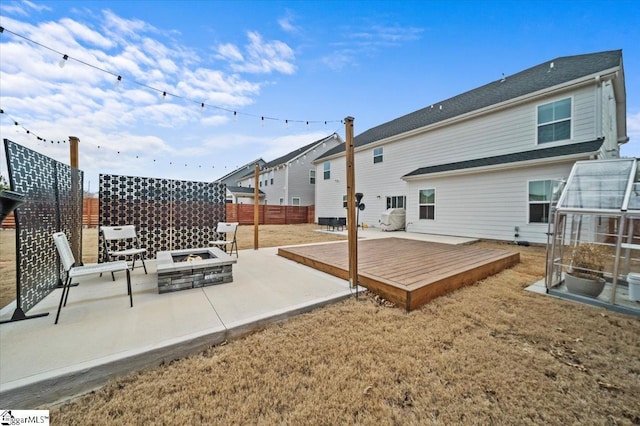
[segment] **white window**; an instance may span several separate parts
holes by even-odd
[[[309,184],[315,184],[315,169],[311,169],[310,171],[309,169]]]
[[[272,185],[274,184],[274,171],[270,171],[269,176],[271,186]]]
[[[292,197],[292,205],[295,206],[300,206],[301,201],[300,197]]]
[[[284,205],[284,198],[280,197],[282,198],[279,198],[279,205],[282,205],[280,206]]]
[[[551,198],[551,180],[542,180],[540,181],[530,181],[529,184],[528,198],[529,206],[529,223],[548,223],[549,219],[550,204]]]
[[[373,153],[373,163],[379,163],[383,162],[383,148],[381,147],[377,147],[379,148],[374,148]]]
[[[387,209],[392,208],[406,208],[406,196],[389,196],[387,197],[386,198],[386,203]]]
[[[324,176],[324,180],[329,180],[330,178],[330,161],[329,163],[328,161],[323,163]]]
[[[347,208],[347,195],[345,195],[347,194],[343,195],[343,208]]]
[[[568,98],[537,106],[537,129],[538,143],[543,143],[571,139],[571,113],[572,107],[571,102],[571,98]]]
[[[419,196],[419,219],[435,220],[435,189],[425,189],[420,191]]]

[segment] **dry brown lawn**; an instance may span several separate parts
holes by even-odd
[[[177,419],[184,424],[518,424],[640,424],[640,319],[527,292],[523,289],[544,276],[544,248],[481,242],[484,246],[521,251],[521,264],[477,284],[444,296],[411,313],[385,306],[368,297],[353,298],[271,326],[262,331],[193,356],[114,380],[102,388],[51,410],[53,424],[173,424]]]

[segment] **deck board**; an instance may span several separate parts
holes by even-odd
[[[471,246],[452,245],[399,238],[358,240],[358,268],[359,282],[363,286],[409,311],[417,308],[437,297],[464,286],[469,285],[519,263],[519,253]],[[279,255],[341,278],[348,279],[348,242],[339,242],[326,244],[281,248],[277,251]]]

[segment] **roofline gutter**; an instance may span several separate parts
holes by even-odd
[[[386,144],[431,131],[463,121],[490,113],[497,112],[510,107],[533,101],[546,96],[551,93],[562,91],[572,88],[578,88],[610,79],[617,80],[622,66],[617,66],[554,86],[533,92],[495,104],[462,114],[455,117],[402,133],[386,138],[375,141],[355,148],[355,152],[373,148],[377,146]],[[339,158],[345,155],[344,151],[316,160],[314,160],[314,165],[326,161]]]
[[[510,170],[523,167],[547,165],[571,161],[577,161],[587,159],[594,159],[598,156],[599,151],[575,154],[547,158],[514,162],[510,163],[505,163],[487,166],[474,167],[465,169],[461,169],[430,173],[426,173],[418,175],[404,176],[400,179],[409,182],[423,180],[431,178],[436,178],[460,175],[465,175],[495,171]]]

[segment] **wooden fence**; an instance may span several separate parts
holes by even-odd
[[[291,206],[269,205],[259,205],[259,224],[293,224],[314,223],[315,217],[315,210],[314,206]],[[239,222],[241,225],[254,224],[254,204],[234,204],[228,203],[226,206],[226,217],[228,222]]]
[[[291,224],[314,223],[315,217],[315,210],[314,206],[290,206],[268,205],[259,205],[259,224]],[[238,222],[243,225],[249,224],[253,224],[254,216],[254,204],[232,204],[228,203],[226,206],[226,217],[228,222]],[[97,227],[99,224],[99,206],[97,198],[84,198],[83,209],[83,226],[88,227]],[[2,228],[15,228],[15,220],[12,212],[2,223]]]

